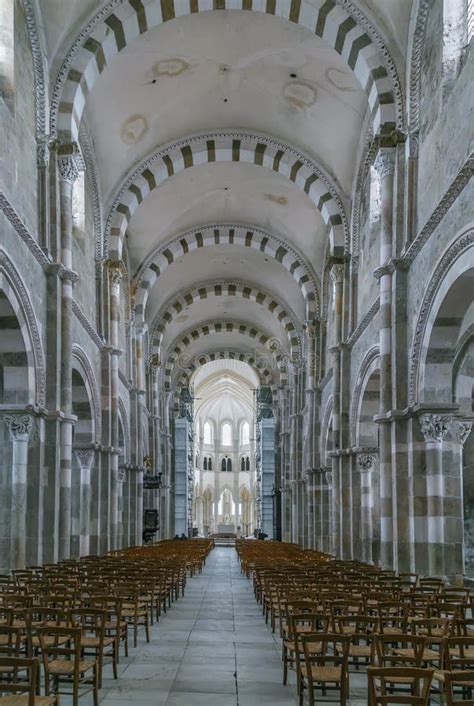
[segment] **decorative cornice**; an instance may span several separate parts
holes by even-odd
[[[28,34],[32,52],[35,86],[35,110],[36,136],[38,140],[42,139],[46,135],[48,128],[48,112],[47,87],[48,83],[46,77],[47,71],[47,67],[46,59],[42,50],[38,27],[38,23],[33,0],[22,0]]]
[[[20,439],[20,437],[29,437],[33,427],[33,422],[32,417],[28,414],[20,414],[16,415],[7,415],[3,418],[9,432],[10,436],[13,441],[22,440],[26,439]]]
[[[422,57],[428,14],[430,6],[430,0],[419,0],[418,10],[415,25],[415,29],[411,49],[409,80],[409,99],[408,112],[409,128],[410,132],[418,132],[420,126],[419,122],[420,110],[420,93],[421,71]]]
[[[93,215],[95,238],[95,251],[96,261],[100,261],[103,257],[104,253],[102,206],[103,201],[98,169],[96,159],[96,153],[90,138],[83,122],[79,135],[79,141],[83,158],[85,164],[87,177],[91,188],[93,209]]]
[[[3,213],[20,238],[21,238],[40,266],[45,270],[51,263],[51,261],[33,237],[3,192],[0,192],[0,209]]]
[[[103,350],[105,346],[105,342],[97,332],[84,313],[77,301],[73,299],[72,304],[72,308],[73,312],[80,323],[91,339],[100,350]]]
[[[370,324],[375,317],[379,310],[380,306],[380,300],[378,296],[377,298],[347,340],[346,345],[350,348],[352,348]]]

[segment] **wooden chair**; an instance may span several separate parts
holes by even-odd
[[[40,696],[36,693],[38,689],[39,675],[39,659],[34,659],[22,658],[0,657],[0,706],[60,706],[59,696],[55,695]],[[3,679],[5,674],[10,675],[6,681]],[[18,673],[22,674],[21,680],[17,678]]]
[[[96,660],[83,660],[81,652],[82,648],[81,643],[82,632],[80,628],[52,627],[37,628],[45,675],[45,686],[46,694],[55,693],[63,693],[72,694],[73,706],[78,706],[79,698],[92,691],[94,706],[99,706],[98,685],[98,666]],[[72,691],[60,692],[60,687],[63,684],[71,686]],[[66,637],[67,642],[63,643]],[[52,642],[50,638],[55,638]]]
[[[447,706],[474,706],[474,670],[464,670],[459,672],[447,672],[445,676],[445,689]]]
[[[97,662],[98,668],[98,688],[102,688],[102,679],[103,667],[105,663],[112,663],[114,679],[117,679],[117,642],[114,636],[105,635],[106,616],[106,612],[96,608],[77,608],[71,612],[72,620],[82,630],[81,641],[81,648],[83,656],[93,656]]]
[[[140,601],[139,592],[136,586],[129,584],[125,584],[117,587],[117,595],[121,598],[123,607],[122,612],[122,619],[126,622],[133,628],[134,643],[134,647],[137,647],[138,641],[138,632],[139,628],[144,628],[147,644],[150,640],[149,629],[149,614],[147,604]]]
[[[309,633],[313,635],[317,633],[327,633],[330,623],[330,616],[318,613],[314,613],[306,611],[300,613],[288,614],[288,621],[287,636],[282,643],[283,679],[283,685],[287,685],[288,669],[294,670],[298,675],[300,662],[303,658],[303,649],[300,639],[302,635]],[[313,649],[317,649],[318,645],[313,645]],[[299,688],[299,681],[297,678],[297,684]]]
[[[368,679],[368,706],[385,706],[389,704],[411,704],[415,706],[429,706],[430,698],[430,688],[434,670],[411,667],[369,667],[367,671]],[[394,684],[410,683],[410,691],[405,692],[401,695],[393,691]]]
[[[299,705],[303,706],[304,693],[307,689],[309,706],[313,706],[316,702],[315,695],[315,690],[319,685],[322,690],[323,701],[327,701],[326,696],[328,685],[335,685],[329,687],[339,690],[339,698],[337,703],[345,706],[348,696],[349,688],[348,656],[350,637],[329,633],[316,633],[314,634],[304,634],[300,637],[303,649],[304,661],[299,671]]]

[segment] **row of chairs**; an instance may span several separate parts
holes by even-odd
[[[239,540],[236,546],[243,572],[252,580],[256,599],[262,606],[262,612],[274,632],[278,625],[282,642],[283,684],[287,683],[289,670],[294,671],[301,706],[306,695],[310,706],[316,703],[319,695],[326,701],[328,691],[337,691],[338,703],[345,704],[349,694],[349,674],[363,670],[367,673],[368,702],[372,705],[394,703],[426,705],[434,695],[450,704],[474,704],[474,634],[473,601],[468,588],[446,586],[441,579],[386,571],[356,562],[336,561],[330,556],[289,544]]]
[[[121,650],[128,657],[130,630],[133,635],[133,646],[137,647],[139,631],[143,631],[148,643],[150,639],[150,627],[184,591],[187,577],[201,571],[213,543],[206,540],[171,541],[114,552],[104,556],[95,556],[13,571],[9,576],[0,576],[0,706],[46,706],[59,704],[60,693],[72,694],[73,706],[77,706],[80,697],[91,692],[94,706],[98,706],[104,664],[111,664],[114,678],[118,677],[118,666]]]

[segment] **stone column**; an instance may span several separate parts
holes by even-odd
[[[12,443],[11,490],[11,569],[17,569],[24,568],[26,559],[26,540],[27,498],[27,474],[28,444],[32,427],[32,419],[30,415],[24,414],[5,415],[4,420],[10,435]]]
[[[70,557],[71,508],[72,439],[74,420],[72,413],[72,309],[73,285],[78,277],[72,270],[72,244],[73,236],[72,197],[73,185],[79,174],[77,151],[77,145],[63,145],[58,148],[57,162],[59,181],[60,205],[60,226],[61,250],[60,255],[62,267],[60,271],[61,281],[61,389],[60,402],[63,415],[61,426],[59,512],[59,560]]]
[[[110,443],[111,447],[110,460],[110,546],[112,550],[119,548],[119,483],[118,479],[119,471],[119,420],[118,409],[119,387],[119,360],[121,353],[119,346],[119,339],[120,285],[122,278],[121,262],[108,262],[109,280],[109,295],[110,299],[109,310],[110,321],[109,325],[110,363]]]
[[[373,563],[373,554],[372,550],[373,544],[373,525],[374,521],[373,514],[373,504],[372,481],[371,476],[375,466],[376,456],[370,453],[362,453],[357,455],[357,467],[360,474],[360,512],[361,560],[368,563]]]
[[[335,344],[330,350],[333,361],[333,411],[332,416],[333,432],[333,451],[337,452],[340,448],[341,438],[340,417],[341,409],[341,352],[343,317],[343,299],[344,265],[336,264],[331,267],[331,275],[333,286],[334,326],[335,333],[334,338]],[[333,544],[332,549],[336,557],[342,557],[343,551],[341,521],[341,463],[338,453],[332,454],[332,478],[333,482],[332,503]]]
[[[452,446],[452,462],[446,470],[446,476],[445,487],[449,486],[449,496],[446,490],[443,502],[443,511],[445,519],[445,556],[446,574],[457,584],[462,583],[465,569],[464,518],[464,484],[463,447],[471,432],[472,426],[472,420],[454,419],[451,432]]]
[[[91,500],[92,496],[91,483],[91,468],[95,455],[93,450],[79,449],[74,451],[80,471],[80,489],[79,520],[79,556],[86,556],[90,554],[91,514]]]
[[[443,443],[451,427],[452,419],[449,415],[424,414],[419,417],[420,429],[425,442],[425,456],[426,460],[425,473],[425,498],[418,498],[419,504],[418,512],[415,518],[415,538],[425,544],[423,548],[427,564],[426,569],[429,574],[437,576],[444,576],[445,571],[444,560],[444,530],[443,497],[445,491],[443,473]]]
[[[38,215],[39,213],[38,226],[41,246],[48,252],[50,249],[49,214],[50,205],[49,196],[49,168],[50,146],[44,137],[37,145],[37,163],[38,185]]]
[[[396,538],[394,534],[391,432],[390,420],[382,419],[391,413],[392,406],[392,277],[389,265],[393,252],[393,204],[395,157],[396,153],[394,147],[384,147],[379,149],[374,165],[381,178],[381,215],[380,238],[380,267],[376,274],[379,280],[380,311],[379,315],[380,325],[379,339],[380,357],[380,417],[379,421],[380,475],[381,544],[381,558],[382,566],[388,568],[393,567],[395,555],[394,542]]]
[[[323,529],[322,533],[323,539],[323,543],[322,548],[324,552],[330,553],[334,553],[333,532],[333,519],[332,515],[333,509],[333,476],[332,467],[328,468],[324,467],[323,476],[324,474],[325,486],[322,500],[322,523]]]

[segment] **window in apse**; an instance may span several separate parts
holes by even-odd
[[[222,445],[227,446],[231,446],[232,444],[232,428],[230,424],[226,423],[222,426]]]
[[[212,444],[212,427],[210,423],[207,421],[204,425],[204,443],[207,444]]]
[[[242,426],[241,437],[241,444],[244,445],[248,445],[250,440],[249,435],[250,430],[248,422],[244,422]]]

